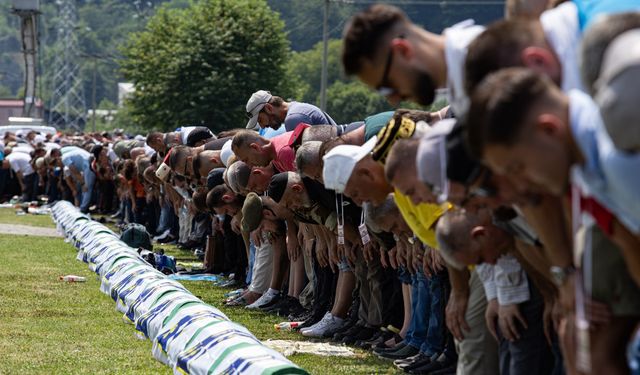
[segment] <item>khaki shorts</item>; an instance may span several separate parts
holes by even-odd
[[[587,293],[591,288],[591,295],[594,300],[608,304],[614,316],[640,316],[640,288],[635,284],[628,271],[620,249],[595,225],[590,231],[591,246],[587,246],[584,256],[592,255],[591,265],[592,269],[592,282],[589,289],[589,283],[586,281]],[[588,280],[588,267],[589,261],[583,258],[583,269],[585,273],[584,280]]]

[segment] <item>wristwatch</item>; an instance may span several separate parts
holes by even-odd
[[[576,271],[576,269],[572,264],[571,266],[565,267],[551,266],[550,271],[551,275],[556,286],[561,287],[566,281],[568,277]]]

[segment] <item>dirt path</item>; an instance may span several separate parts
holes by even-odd
[[[34,236],[57,237],[61,237],[54,228],[49,228],[30,226],[25,225],[9,224],[0,224],[0,234],[26,235]]]

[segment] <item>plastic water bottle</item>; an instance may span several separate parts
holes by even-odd
[[[280,322],[282,323],[274,324],[274,329],[278,331],[291,331],[293,330],[302,324],[301,322]]]
[[[86,278],[81,276],[71,275],[67,275],[65,276],[60,276],[59,279],[60,281],[69,282],[86,282]]]

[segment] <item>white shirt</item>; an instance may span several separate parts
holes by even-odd
[[[443,34],[445,37],[445,58],[447,66],[448,94],[448,101],[456,117],[460,117],[467,111],[469,104],[469,99],[464,88],[464,66],[469,44],[480,34],[485,30],[484,26],[475,25],[473,20],[466,20],[444,30]]]
[[[527,277],[518,260],[512,254],[507,254],[498,258],[496,265],[482,264],[476,267],[477,272],[484,285],[486,297],[488,301],[497,298],[500,305],[520,304],[529,300],[530,296],[529,286]]]
[[[568,1],[552,9],[546,11],[539,17],[547,40],[556,54],[562,66],[562,82],[561,87],[564,92],[574,89],[584,91],[579,69],[579,52],[582,36],[580,29],[578,17],[578,10],[574,2]]]
[[[184,145],[186,145],[189,134],[196,128],[195,126],[192,126],[188,127],[183,127],[180,129],[180,133],[183,146]]]
[[[32,174],[34,171],[30,163],[31,159],[30,155],[20,152],[13,152],[7,156],[6,159],[9,160],[10,164],[12,170],[17,173],[21,172],[25,176]]]

